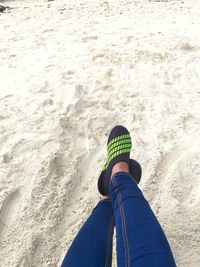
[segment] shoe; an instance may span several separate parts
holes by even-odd
[[[109,135],[107,143],[107,147],[108,157],[106,162],[103,167],[103,169],[99,177],[97,185],[99,190],[100,194],[105,196],[109,194],[109,184],[110,182],[112,169],[115,164],[122,161],[127,162],[129,166],[129,173],[137,184],[140,182],[142,173],[142,169],[140,165],[136,160],[130,159],[130,152],[132,147],[132,143],[130,134],[128,130],[123,126],[121,125],[116,125],[111,131]]]

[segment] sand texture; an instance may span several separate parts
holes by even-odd
[[[72,240],[99,200],[100,196],[97,189],[97,180],[106,158],[106,147],[107,135],[115,124],[122,124],[130,130],[133,141],[131,156],[139,161],[143,168],[143,176],[140,186],[164,229],[172,248],[178,267],[200,267],[200,140],[199,136],[200,124],[200,2],[195,0],[177,1],[116,1],[57,0],[49,2],[5,1],[0,3],[12,7],[0,14],[0,266],[9,267],[54,267],[59,266]],[[114,252],[112,266],[116,267],[116,256]]]

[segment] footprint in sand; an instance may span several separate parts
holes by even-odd
[[[198,178],[200,174],[200,170],[198,164],[198,163],[200,159],[200,155],[198,151],[193,149],[192,150],[184,151],[183,153],[177,160],[172,167],[170,173],[169,173],[165,183],[174,198],[178,200],[180,203],[184,203],[188,206],[192,207],[200,204],[199,191],[200,193],[200,183],[198,179],[196,178]],[[172,189],[176,188],[176,190]]]
[[[17,265],[15,266],[19,267],[23,267],[32,266],[32,260],[31,256],[27,254],[25,257],[21,258]]]
[[[200,204],[199,192],[200,190],[200,183],[197,178],[200,174],[200,171],[197,165],[200,159],[198,144],[195,144],[191,147],[189,143],[183,143],[183,144],[175,147],[170,151],[162,156],[161,160],[157,164],[155,168],[156,172],[152,174],[151,178],[151,196],[156,196],[158,191],[168,192],[168,195],[172,197],[182,204],[183,202],[192,207],[194,205]]]
[[[106,54],[101,53],[99,54],[98,54],[92,57],[92,61],[95,61],[99,59],[104,58]]]
[[[199,47],[191,45],[191,44],[187,42],[188,43],[183,43],[180,48],[182,50],[188,52],[192,52],[200,49],[199,48]]]
[[[50,106],[54,105],[54,102],[52,98],[47,98],[43,103],[42,105],[43,107]]]
[[[9,163],[13,158],[13,156],[9,153],[5,153],[3,156],[3,162],[5,163]]]
[[[96,40],[99,38],[96,36],[85,36],[87,37],[83,37],[82,40],[83,42],[87,42]]]
[[[63,72],[62,75],[62,79],[63,81],[67,80],[72,79],[75,74],[75,71],[71,70],[66,71],[68,72]]]
[[[3,203],[0,210],[0,231],[2,231],[3,227],[6,226],[12,225],[15,219],[17,207],[18,207],[19,201],[20,196],[18,191],[13,191],[15,192],[12,192],[7,196],[6,197],[3,201]]]

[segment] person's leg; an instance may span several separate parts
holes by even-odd
[[[116,169],[114,165],[115,170],[112,174],[109,186],[109,194],[111,198],[115,219],[116,227],[117,249],[117,253],[118,267],[175,267],[176,265],[169,245],[165,235],[159,223],[145,198],[132,177],[128,172],[128,164],[127,167]]]
[[[113,211],[110,198],[98,201],[99,202],[93,210],[91,214],[78,233],[71,245],[60,267],[110,267],[112,260],[112,246],[114,223],[114,218]]]

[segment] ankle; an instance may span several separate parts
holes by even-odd
[[[122,162],[124,161],[120,162],[119,162],[114,165],[112,169],[111,176],[111,177],[116,173],[121,171],[129,173],[129,167],[127,162]]]

